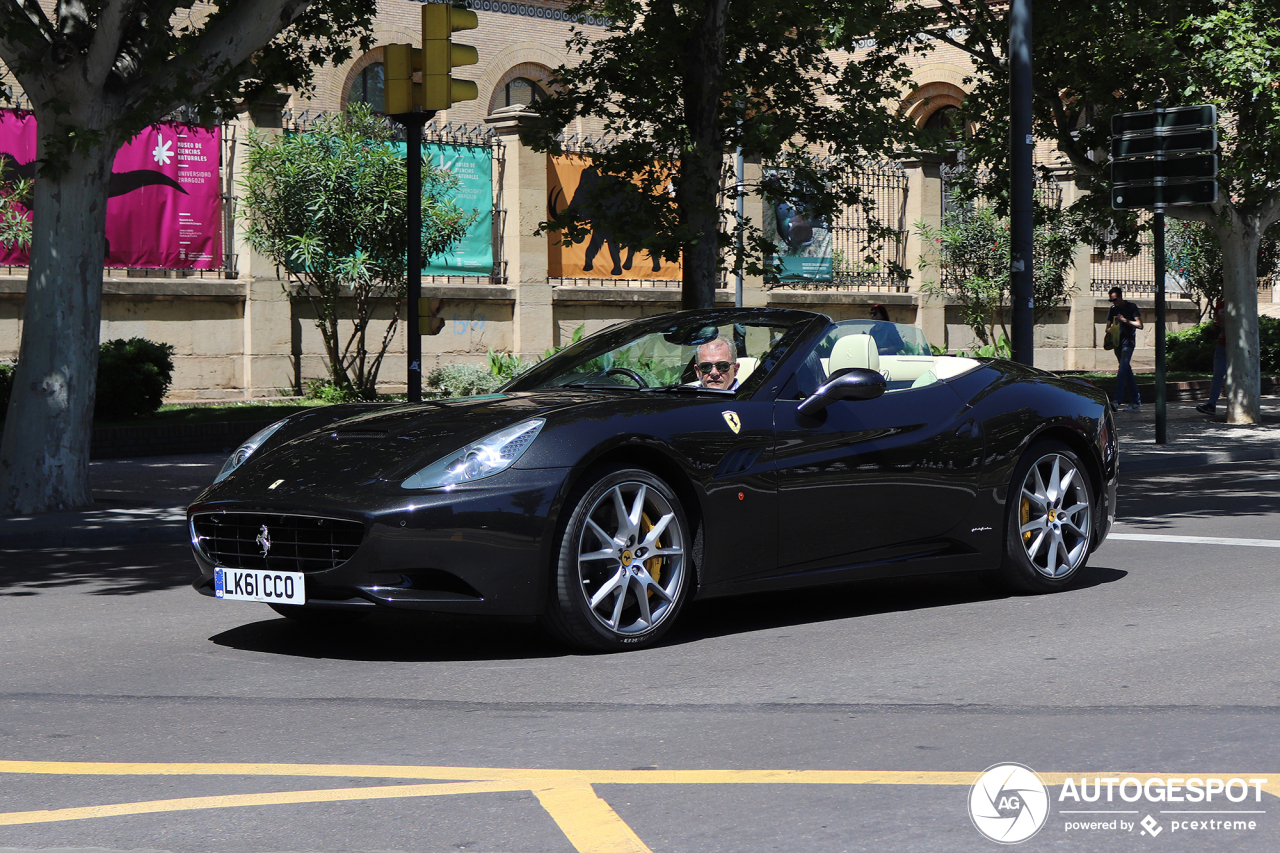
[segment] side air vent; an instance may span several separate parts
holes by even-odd
[[[715,472],[714,477],[719,478],[741,473],[749,469],[758,459],[762,452],[763,448],[757,445],[735,449],[726,454]]]

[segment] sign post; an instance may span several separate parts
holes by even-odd
[[[1216,108],[1213,104],[1164,109],[1158,100],[1154,110],[1118,114],[1112,117],[1112,205],[1115,210],[1152,209],[1155,263],[1156,341],[1156,416],[1155,440],[1158,445],[1167,443],[1166,356],[1166,296],[1165,208],[1169,206],[1209,204],[1217,201]]]

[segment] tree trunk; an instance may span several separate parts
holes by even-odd
[[[1227,422],[1234,424],[1256,424],[1261,422],[1260,397],[1260,351],[1257,294],[1257,258],[1262,233],[1257,215],[1243,214],[1236,209],[1230,209],[1230,219],[1223,217],[1216,229],[1222,253],[1224,274],[1223,290],[1226,309],[1227,365],[1224,392],[1227,403]]]
[[[0,451],[0,515],[15,515],[85,506],[92,502],[89,480],[89,456],[100,332],[106,208],[115,145],[107,143],[76,151],[60,178],[36,180],[33,195],[34,220],[19,358]],[[38,155],[43,160],[49,147],[41,134]],[[51,117],[41,117],[41,128],[56,127]]]
[[[697,28],[691,35],[684,76],[684,111],[691,144],[689,150],[681,153],[679,197],[683,227],[687,235],[683,253],[682,308],[714,308],[720,260],[719,241],[720,212],[717,203],[724,152],[724,139],[719,125],[723,88],[723,68],[725,60],[725,37],[729,0],[705,0],[705,13]]]

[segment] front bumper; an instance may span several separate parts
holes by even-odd
[[[188,528],[200,574],[192,586],[203,595],[213,596],[215,562],[201,546],[192,523],[196,516],[221,513],[258,514],[269,527],[272,517],[301,516],[357,521],[364,525],[364,537],[350,558],[337,567],[306,570],[307,607],[357,609],[380,605],[408,609],[510,616],[535,616],[544,610],[558,513],[569,471],[565,469],[509,469],[490,481],[448,491],[412,492],[382,483],[351,489],[347,495],[233,495],[220,488],[211,499],[191,505],[188,511]],[[276,570],[297,570],[293,566],[275,565],[254,555]]]

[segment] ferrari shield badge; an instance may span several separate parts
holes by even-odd
[[[721,413],[729,427],[735,434],[739,433],[741,426],[740,420],[737,414],[731,411],[725,411]]]

